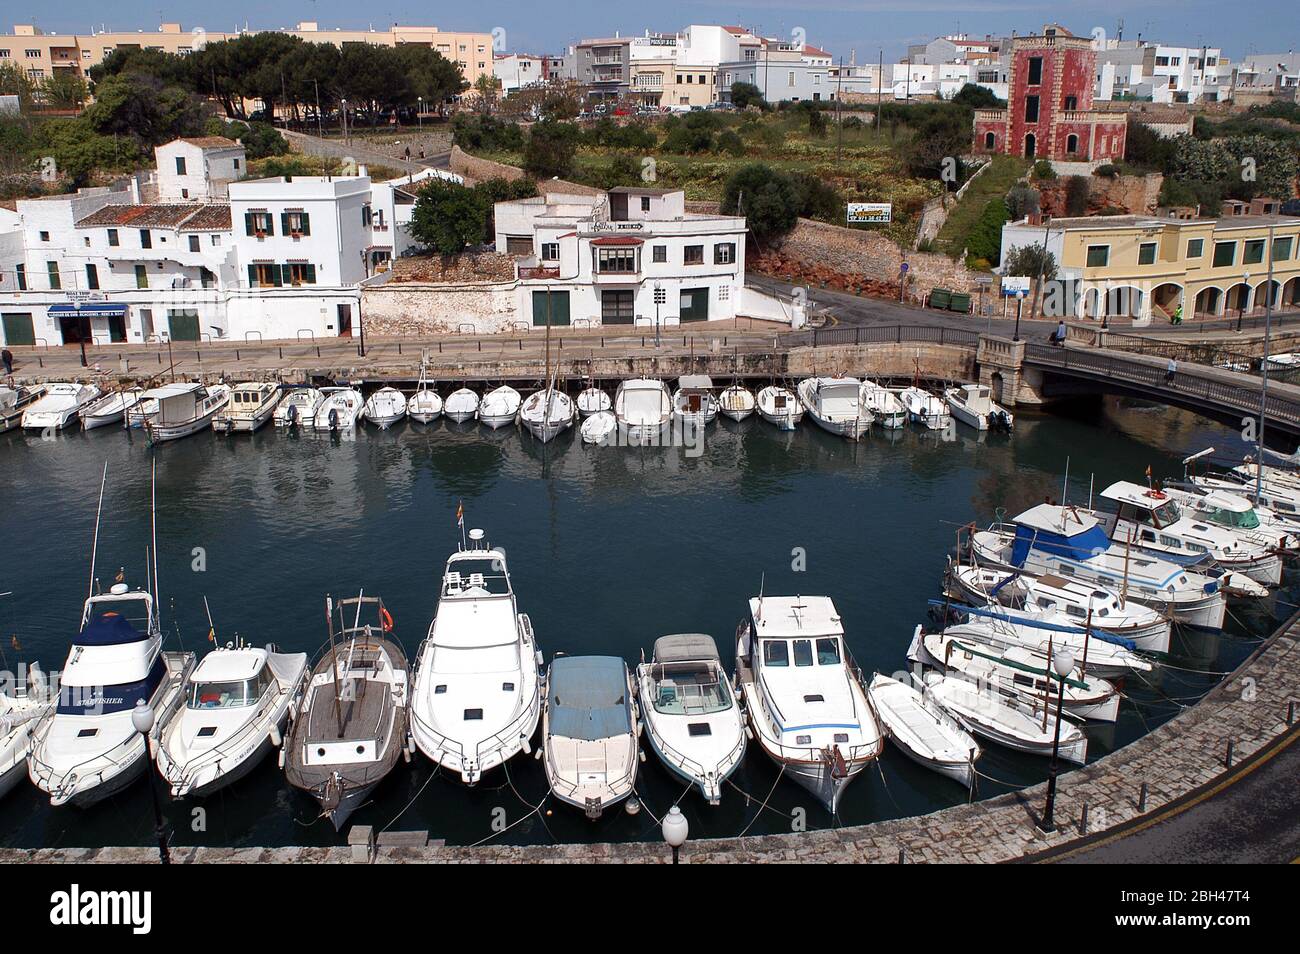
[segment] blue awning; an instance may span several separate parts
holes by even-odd
[[[126,315],[128,306],[120,303],[98,302],[88,302],[80,304],[68,303],[62,303],[49,306],[48,313],[53,316],[64,315],[80,315],[88,317],[121,317]]]

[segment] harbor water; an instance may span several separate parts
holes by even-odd
[[[1068,500],[1086,504],[1090,483],[1182,475],[1181,458],[1211,445],[1225,458],[1247,450],[1235,432],[1185,412],[1108,399],[1037,414],[1018,409],[1015,434],[981,436],[959,424],[951,438],[911,428],[849,444],[806,423],[786,434],[755,418],[710,426],[700,455],[681,449],[583,446],[572,430],[544,448],[516,429],[405,422],[385,432],[363,427],[352,439],[265,429],[252,436],[202,434],[155,448],[119,429],[0,435],[0,490],[4,551],[0,621],[6,671],[35,658],[48,673],[61,668],[84,601],[101,470],[109,464],[96,574],[106,589],[121,566],[131,585],[143,584],[150,536],[150,466],[157,460],[159,601],[169,649],[209,649],[206,596],[218,638],[315,654],[326,640],[324,596],[382,595],[411,662],[434,614],[444,560],[460,541],[456,511],[506,549],[521,611],[528,613],[548,662],[557,653],[619,655],[634,665],[664,633],[708,632],[732,669],[736,627],[757,592],[831,596],[843,617],[849,648],[865,673],[900,671],[914,625],[925,620],[959,527],[1060,497],[1068,460]],[[554,800],[516,825],[547,793],[542,763],[523,755],[470,790],[419,755],[397,767],[352,821],[392,830],[423,830],[452,844],[632,840],[660,838],[655,819],[679,798],[693,838],[815,829],[924,813],[968,800],[963,788],[912,763],[892,747],[850,786],[834,819],[751,744],[719,807],[709,807],[647,753],[638,777],[639,815],[613,810],[595,822]],[[1266,601],[1232,603],[1224,634],[1176,630],[1169,664],[1146,681],[1130,679],[1117,725],[1088,725],[1090,761],[1131,741],[1193,702],[1245,658],[1297,601],[1292,576]],[[165,808],[175,845],[271,846],[343,843],[311,798],[288,787],[272,756],[248,777],[207,799],[170,802]],[[0,802],[0,843],[13,847],[148,845],[153,839],[152,808],[143,783],[90,809],[55,808],[26,781]],[[987,745],[976,798],[1044,779],[1048,761]]]

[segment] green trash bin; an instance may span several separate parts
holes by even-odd
[[[952,294],[950,290],[939,288],[933,288],[930,294],[929,301],[930,307],[941,309],[945,309],[949,308]]]
[[[971,295],[968,293],[952,292],[949,298],[949,310],[961,313],[969,313],[971,309]]]

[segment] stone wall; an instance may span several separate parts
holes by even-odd
[[[1159,196],[1164,176],[1154,173],[1142,176],[1119,176],[1112,178],[1086,174],[1089,185],[1088,215],[1094,215],[1104,209],[1117,209],[1127,213],[1141,215],[1154,214],[1157,210]],[[1040,192],[1040,203],[1042,211],[1055,217],[1069,216],[1066,199],[1068,178],[1064,176],[1052,181],[1039,180],[1034,183]]]
[[[477,285],[390,281],[384,284],[365,287],[362,294],[362,313],[367,333],[376,337],[395,336],[412,336],[461,333],[494,334],[518,330],[515,324],[521,320],[517,307],[517,282],[483,283]]]

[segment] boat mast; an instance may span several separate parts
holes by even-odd
[[[1129,572],[1129,563],[1132,543],[1134,532],[1134,528],[1130,527],[1128,536],[1126,540],[1124,568],[1121,591],[1121,608],[1125,607],[1127,600],[1127,592]]]
[[[344,733],[341,711],[341,704],[337,663],[337,653],[332,624],[332,599],[327,594],[326,601],[327,628],[329,636],[331,665],[331,673],[333,678],[335,710],[338,738],[342,738]]]
[[[151,532],[153,543],[153,592],[154,614],[158,622],[158,627],[161,631],[160,618],[161,614],[157,564],[157,531],[156,508],[156,467],[157,459],[155,455],[152,461],[151,478]]]
[[[103,470],[93,537],[88,589],[88,599],[94,595],[95,566],[99,531],[108,465],[106,460]]]

